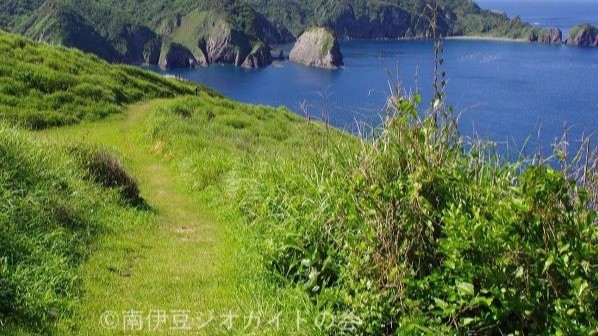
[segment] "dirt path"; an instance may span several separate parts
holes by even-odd
[[[234,252],[240,248],[223,225],[219,225],[194,197],[177,184],[176,173],[171,165],[138,140],[144,135],[142,125],[147,111],[161,102],[155,101],[133,106],[123,118],[110,121],[76,126],[47,132],[44,136],[62,141],[84,141],[117,149],[125,158],[125,164],[140,181],[142,196],[157,214],[143,213],[133,210],[122,213],[123,223],[115,223],[83,270],[85,280],[86,297],[82,305],[85,322],[81,324],[83,334],[94,335],[179,335],[228,333],[220,324],[219,317],[227,311],[241,316],[248,309],[244,303],[247,299],[238,296],[238,261]],[[130,313],[143,318],[140,325],[128,325],[131,318]],[[210,316],[214,317],[213,321],[200,329]]]

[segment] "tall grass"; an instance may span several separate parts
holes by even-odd
[[[321,333],[335,335],[485,334],[491,335],[542,334],[587,335],[596,333],[598,325],[597,305],[598,225],[592,196],[596,186],[596,148],[586,145],[588,163],[582,170],[585,180],[576,180],[572,174],[527,158],[513,163],[503,160],[492,147],[479,143],[465,143],[457,131],[457,124],[444,102],[445,79],[442,69],[442,43],[436,43],[435,97],[431,107],[422,110],[420,96],[404,96],[398,89],[389,99],[387,120],[358,146],[329,138],[330,142],[312,155],[264,170],[259,178],[249,181],[243,186],[239,198],[245,215],[255,228],[266,236],[263,246],[264,262],[282,286],[303,289],[312,299],[313,307],[333,317],[332,322],[319,326]]]
[[[124,204],[118,200],[118,191],[104,187],[109,181],[97,179],[92,181],[86,177],[88,173],[79,159],[72,156],[70,149],[35,143],[12,128],[0,125],[0,334],[13,334],[18,330],[26,334],[42,334],[46,335],[72,333],[76,331],[77,305],[82,294],[82,286],[78,268],[88,255],[99,232],[106,229],[106,223]]]

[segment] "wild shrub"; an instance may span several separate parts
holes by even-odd
[[[444,105],[445,74],[442,70],[441,40],[437,38],[433,105],[424,113],[420,112],[421,97],[395,94],[389,98],[389,117],[382,126],[363,139],[361,148],[332,141],[307,163],[292,162],[274,166],[246,186],[240,196],[246,216],[267,238],[263,248],[266,264],[283,284],[301,286],[311,297],[316,307],[337,319],[321,331],[325,333],[353,335],[454,334],[594,334],[597,328],[598,278],[596,274],[598,233],[591,195],[596,185],[579,183],[566,172],[525,159],[507,163],[488,146],[481,143],[463,143],[450,109]],[[595,164],[584,170],[584,176],[596,176]],[[349,326],[342,317],[348,315],[355,317]],[[588,149],[587,157],[595,157],[595,149]]]
[[[598,327],[595,265],[598,261],[596,213],[589,208],[587,191],[562,172],[547,166],[525,162],[505,163],[485,146],[465,146],[457,134],[455,124],[433,112],[420,119],[418,112],[419,98],[392,97],[390,106],[394,113],[381,130],[359,148],[337,144],[326,150],[328,155],[306,165],[294,164],[268,171],[259,182],[248,186],[243,195],[245,214],[269,237],[264,247],[266,263],[282,282],[301,286],[311,295],[316,306],[339,317],[350,313],[360,318],[348,331],[341,324],[329,326],[328,333],[375,335],[437,333],[452,334],[591,334]]]

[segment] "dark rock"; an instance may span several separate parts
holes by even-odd
[[[535,42],[549,44],[562,44],[562,31],[557,28],[546,28],[537,33],[535,32],[530,35],[529,42]]]
[[[271,56],[272,60],[277,61],[282,61],[286,60],[286,58],[282,49],[273,49],[275,50],[271,50]]]
[[[158,64],[160,56],[162,42],[160,37],[153,31],[147,27],[139,26],[126,26],[121,33],[120,37],[127,45],[127,51],[120,61],[125,63],[134,64]]]
[[[202,53],[200,63],[205,64],[233,64],[233,65],[253,68],[266,66],[272,63],[269,46],[262,42],[254,42],[243,32],[231,28],[227,22],[220,20],[221,21],[215,22],[208,35],[199,41],[199,48]]]
[[[556,28],[548,28],[550,29],[545,29],[541,31],[538,38],[538,42],[542,43],[553,44],[561,44],[562,42],[562,32],[560,29]]]
[[[159,66],[164,69],[185,68],[192,68],[197,66],[198,62],[191,51],[182,45],[175,43],[165,46],[165,49],[160,57]]]
[[[333,31],[325,28],[314,28],[303,33],[299,38],[295,44],[289,55],[289,59],[294,62],[310,66],[323,68],[334,69],[338,68],[343,65],[343,58],[338,41]]]
[[[272,63],[271,51],[268,45],[260,42],[255,45],[252,51],[246,58],[242,65],[243,67],[248,68],[258,68],[267,66]]]

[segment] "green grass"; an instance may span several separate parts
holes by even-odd
[[[320,51],[320,55],[323,57],[327,55],[331,50],[334,45],[334,36],[333,36],[331,31],[326,30],[326,35]]]
[[[184,16],[181,20],[181,24],[174,32],[171,37],[173,41],[192,48],[191,50],[196,54],[201,52],[199,49],[198,42],[203,38],[209,35],[211,29],[216,26],[227,25],[225,21],[221,19],[217,13],[208,11],[195,10]],[[226,32],[221,32],[224,36]]]
[[[438,127],[430,113],[420,120],[418,110],[419,98],[393,97],[389,118],[381,129],[357,146],[333,139],[332,145],[321,150],[317,161],[269,166],[259,177],[243,185],[240,194],[245,215],[264,236],[262,252],[271,272],[279,275],[280,285],[304,289],[319,311],[336,317],[335,321],[321,330],[328,335],[385,335],[546,334],[588,335],[596,333],[598,322],[596,311],[598,278],[593,266],[598,262],[598,230],[595,204],[597,175],[595,163],[587,165],[587,181],[577,181],[562,171],[525,160],[506,162],[483,143],[466,144],[458,137],[453,120],[442,120]],[[595,149],[590,149],[589,158],[595,157]]]
[[[110,66],[94,57],[71,50],[41,45],[2,33],[3,45],[16,48],[9,60],[20,67],[39,66],[28,73],[37,78],[46,78],[18,91],[21,100],[12,106],[2,103],[8,122],[34,129],[17,131],[10,126],[0,126],[2,159],[0,168],[2,207],[0,211],[0,296],[0,334],[54,334],[125,335],[131,333],[123,325],[123,313],[136,310],[146,315],[157,309],[171,315],[174,310],[185,310],[194,315],[214,313],[216,321],[229,312],[243,316],[258,316],[265,321],[255,332],[272,335],[294,334],[297,309],[306,317],[313,311],[302,291],[276,287],[261,258],[259,233],[246,225],[235,199],[239,181],[254,177],[253,168],[283,162],[298,153],[312,154],[310,144],[322,141],[324,133],[339,137],[340,133],[306,121],[285,110],[239,104],[224,98],[207,89],[201,89],[201,97],[189,96],[127,104],[154,96],[138,94],[117,104],[115,113],[98,116],[84,116],[73,121],[74,125],[37,130],[54,124],[28,124],[13,116],[36,106],[43,118],[52,114],[44,109],[53,96],[83,85],[78,80],[103,80],[105,94],[94,96],[76,93],[83,100],[70,108],[75,111],[88,105],[103,106],[108,96],[136,89],[135,83],[141,82],[156,88],[156,96],[189,92],[189,86],[128,67]],[[238,319],[230,331],[215,322],[198,333],[203,334],[246,334]],[[114,329],[102,324],[102,315],[107,311],[116,313],[121,322]],[[20,72],[3,70],[4,79],[21,83]],[[157,330],[159,334],[172,334],[171,321]],[[270,322],[281,313],[280,328]],[[157,334],[145,327],[139,334]],[[56,113],[68,113],[63,105]]]
[[[36,129],[77,123],[83,120],[97,120],[123,111],[126,105],[146,99],[172,97],[176,95],[192,93],[191,86],[172,80],[166,79],[134,67],[124,66],[111,66],[94,56],[86,55],[76,50],[43,45],[21,37],[0,32],[0,55],[4,60],[0,66],[0,118],[29,128]]]
[[[3,33],[0,41],[9,64],[17,68],[2,67],[3,88],[15,91],[2,96],[3,117],[14,124],[34,129],[75,122],[79,125],[25,133],[4,125],[0,128],[1,146],[0,271],[0,334],[129,334],[120,325],[115,329],[106,328],[100,320],[104,312],[140,311],[147,314],[154,310],[188,310],[194,315],[213,312],[217,319],[229,311],[242,316],[253,314],[269,320],[285,312],[280,328],[266,324],[260,326],[260,333],[286,335],[294,324],[295,307],[306,307],[303,293],[278,289],[273,286],[253,242],[258,236],[245,226],[238,208],[230,201],[236,174],[248,174],[249,161],[291,156],[297,145],[304,149],[307,142],[303,135],[320,135],[324,128],[316,124],[309,124],[285,110],[237,104],[203,88],[200,98],[192,96],[127,105],[140,100],[189,92],[189,86],[129,67],[110,66],[94,57],[72,50],[41,45]],[[215,322],[202,332],[206,334],[244,334],[238,321],[230,332]],[[77,100],[70,105],[49,106],[54,96],[62,94],[75,96]],[[104,108],[111,105],[115,113],[88,114],[86,108]],[[29,108],[42,118],[40,123],[31,123]],[[169,335],[171,325],[165,325],[160,332]],[[49,123],[47,118],[54,115],[58,118],[56,123]],[[97,89],[78,90],[96,84]]]
[[[590,334],[596,330],[596,255],[595,165],[585,174],[587,189],[564,172],[526,162],[505,163],[484,146],[464,146],[451,120],[419,119],[419,98],[391,97],[391,118],[367,140],[300,118],[285,109],[239,104],[205,89],[199,95],[153,100],[147,99],[188,92],[188,86],[130,68],[111,67],[93,57],[60,48],[39,45],[8,35],[0,35],[5,45],[16,47],[20,68],[32,67],[28,73],[0,67],[2,77],[21,85],[22,103],[5,94],[0,102],[7,120],[20,124],[12,115],[31,108],[45,118],[53,114],[44,109],[57,93],[69,93],[81,70],[68,68],[68,61],[44,68],[35,67],[62,56],[91,66],[114,88],[97,94],[75,94],[100,106],[112,100],[120,113],[83,115],[68,126],[37,131],[0,125],[0,334],[164,335],[196,333],[202,335],[354,335],[498,333]],[[126,324],[125,316],[147,317],[162,312],[167,319],[153,331],[146,320],[136,327]],[[133,94],[120,102],[105,98],[136,90],[146,81],[156,95]],[[190,330],[173,330],[182,316],[194,319]],[[226,314],[236,315],[229,330],[222,323]],[[261,324],[244,328],[249,317]],[[280,314],[280,326],[272,321]]]
[[[188,310],[194,314],[215,312],[217,317],[230,311],[242,316],[257,314],[269,320],[282,313],[280,329],[264,323],[255,331],[261,334],[283,335],[296,334],[295,321],[298,308],[306,318],[313,310],[307,301],[307,297],[298,290],[276,287],[261,258],[260,234],[246,225],[237,203],[236,191],[241,181],[255,177],[255,168],[284,162],[299,153],[309,154],[314,149],[311,144],[323,141],[326,130],[322,125],[307,122],[285,110],[239,104],[204,93],[199,97],[183,97],[172,100],[160,100],[133,106],[126,114],[104,121],[57,129],[32,134],[50,143],[67,144],[76,139],[85,143],[105,146],[121,153],[125,163],[138,179],[143,198],[154,212],[123,218],[121,222],[110,224],[110,230],[100,238],[93,253],[81,269],[85,295],[79,311],[81,322],[78,326],[81,333],[95,335],[127,335],[121,326],[113,330],[104,329],[99,322],[104,311],[116,311],[121,317],[123,311],[136,310],[147,314],[152,310]],[[199,334],[245,334],[238,320],[233,330],[228,333],[216,322]],[[168,325],[157,334],[169,334]],[[137,334],[156,334],[145,330]]]
[[[43,144],[33,141],[12,127],[0,125],[0,241],[0,331],[15,329],[9,333],[26,334],[39,332],[43,334],[71,333],[76,325],[79,301],[82,295],[81,279],[79,267],[87,258],[94,240],[109,228],[109,223],[140,214],[139,210],[127,206],[121,200],[117,189],[104,187],[99,183],[88,178],[86,171],[65,147]]]

